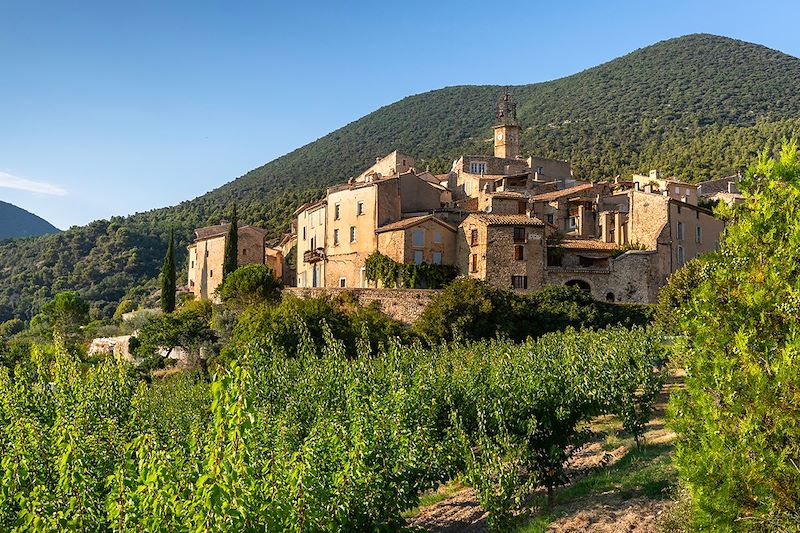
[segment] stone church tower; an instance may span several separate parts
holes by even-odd
[[[494,153],[495,157],[504,158],[518,158],[520,154],[520,128],[517,124],[516,107],[516,103],[510,93],[504,93],[498,102],[496,112],[497,124],[493,126],[494,134]]]

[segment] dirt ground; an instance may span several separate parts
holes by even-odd
[[[639,497],[627,499],[612,492],[591,495],[555,505],[551,512],[559,517],[549,525],[547,531],[555,533],[580,532],[588,531],[602,533],[634,532],[643,533],[658,532],[658,518],[670,505],[670,500]],[[478,502],[472,488],[464,488],[441,502],[422,508],[418,515],[408,520],[408,524],[412,529],[428,531],[435,533],[453,533],[460,532],[475,533],[487,531],[486,514]],[[568,466],[574,480],[587,475],[604,461],[611,465],[626,455],[631,447],[621,446],[612,450],[604,450],[600,442],[588,445],[575,456]],[[653,419],[648,425],[645,439],[648,444],[665,444],[673,441],[674,435],[664,424],[664,413],[671,389],[682,386],[680,377],[669,380],[656,405]]]

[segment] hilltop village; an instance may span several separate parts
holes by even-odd
[[[590,183],[574,175],[569,162],[532,156],[524,157],[520,152],[520,126],[513,97],[505,93],[498,102],[493,132],[494,155],[464,155],[453,162],[450,172],[440,175],[416,168],[415,157],[396,151],[376,159],[375,164],[342,184],[328,188],[325,197],[296,209],[291,232],[276,247],[265,246],[265,232],[253,226],[239,226],[239,264],[259,263],[268,265],[286,285],[302,288],[381,288],[382,281],[368,271],[368,260],[377,256],[400,265],[426,265],[484,281],[501,288],[532,292],[546,285],[573,285],[590,292],[595,299],[623,303],[654,303],[668,276],[692,258],[717,248],[724,223],[701,203],[720,200],[730,203],[742,201],[735,176],[693,185],[664,177],[656,170],[624,180]],[[196,229],[196,241],[189,246],[188,288],[198,299],[211,299],[222,278],[222,263],[228,224]],[[428,288],[425,276],[415,280],[416,288]],[[293,249],[296,267],[287,261]]]

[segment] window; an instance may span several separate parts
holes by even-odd
[[[470,166],[470,172],[476,174],[485,174],[486,172],[486,163],[484,162],[472,162]]]
[[[524,259],[524,246],[522,245],[515,245],[514,248],[514,259],[517,261],[523,261]]]
[[[471,229],[470,236],[470,246],[474,246],[478,245],[478,230],[476,229]]]
[[[527,276],[511,276],[511,283],[513,289],[523,290],[527,289]]]
[[[340,237],[339,236],[339,229],[334,229],[333,234],[333,242],[334,246],[338,246],[339,244]]]
[[[527,201],[523,200],[519,200],[521,201],[518,201],[518,214],[526,214],[527,210]]]
[[[212,278],[213,278],[213,270],[210,270],[209,277]]]
[[[346,279],[345,277],[341,277],[340,279],[339,277],[339,287],[341,288],[345,288],[347,285]]]
[[[242,250],[242,255],[246,257],[247,255],[247,250],[246,248]]]
[[[513,239],[515,243],[522,243],[526,242],[525,227],[513,227]]]
[[[696,227],[695,236],[695,242],[699,244],[700,243],[702,243],[702,228],[699,226]]]
[[[190,268],[194,269],[195,264],[194,261],[191,261],[191,265]]]
[[[432,255],[433,260],[433,264],[437,265],[441,265],[442,263],[442,252],[433,252],[433,257]]]
[[[544,169],[543,166],[538,166],[536,170],[537,173],[542,174],[544,173]]]
[[[577,217],[573,216],[570,216],[568,220],[568,228],[571,229],[576,229],[577,227]]]
[[[434,242],[437,243],[442,243],[442,236],[440,231],[436,231],[434,234]]]
[[[606,295],[606,301],[610,302],[614,302],[615,300],[615,296],[613,292],[608,292]]]
[[[363,215],[364,213],[364,208],[363,210],[364,205],[363,201],[359,201],[358,203],[357,201],[357,216]]]
[[[547,223],[552,224],[554,224],[554,216],[552,213],[546,215],[546,219]]]
[[[474,273],[478,271],[477,262],[478,264],[478,258],[477,254],[473,254],[471,255],[471,259],[470,272]]]
[[[677,249],[677,263],[678,267],[682,267],[685,262],[685,258],[683,246],[678,246]]]
[[[302,231],[302,239],[305,240],[307,239],[307,231],[305,226],[303,226]]]
[[[414,247],[420,247],[424,246],[424,230],[418,229],[413,231],[412,236],[412,243]]]
[[[677,240],[681,241],[684,240],[684,227],[682,222],[678,222],[677,225]]]
[[[205,257],[208,257],[209,256],[209,252],[206,248],[205,253]]]
[[[681,212],[681,206],[679,205],[677,205],[677,213],[680,214]]]
[[[324,214],[323,210],[321,210],[317,213],[319,213],[319,222],[321,226],[324,222]]]
[[[415,250],[417,251],[414,251],[414,262],[417,266],[418,265],[422,264],[424,260],[423,251],[419,250]]]
[[[334,207],[334,220],[339,220],[340,218],[340,203],[336,203]]]
[[[350,241],[351,243],[356,242],[356,228],[353,226],[351,226],[350,229]]]

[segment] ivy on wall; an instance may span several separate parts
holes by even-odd
[[[384,288],[427,288],[436,289],[441,288],[451,282],[457,276],[457,267],[450,265],[436,265],[424,263],[420,264],[410,264],[400,263],[381,253],[376,251],[368,257],[365,263],[365,275],[368,281],[379,281]]]

